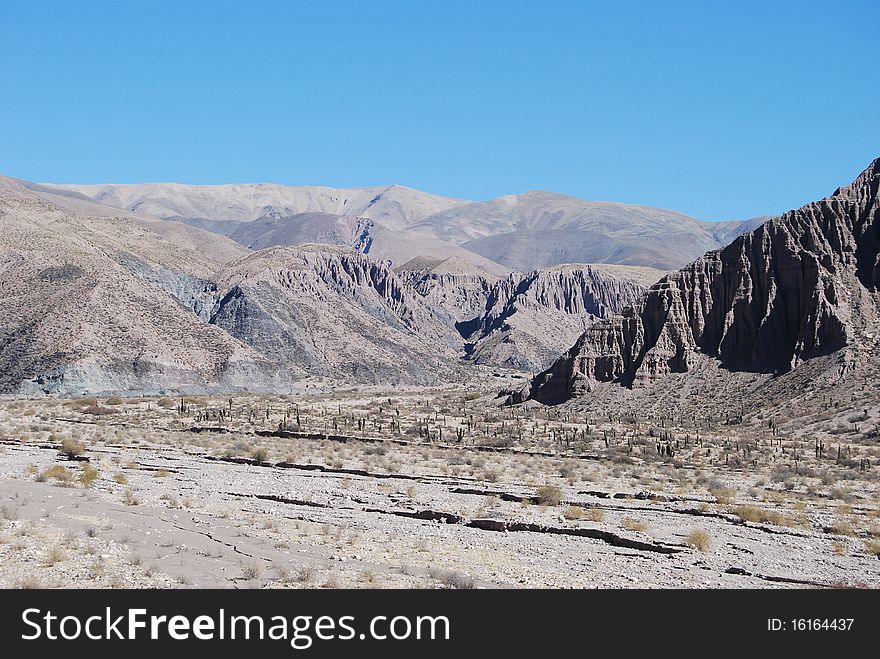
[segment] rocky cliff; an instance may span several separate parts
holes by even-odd
[[[570,265],[512,275],[500,280],[492,287],[482,314],[466,327],[460,325],[465,331],[470,359],[478,363],[495,364],[535,371],[545,368],[581,334],[597,320],[619,312],[636,301],[648,285],[662,276],[663,271],[629,266],[588,265]]]
[[[459,337],[445,320],[387,266],[346,248],[321,245],[307,245],[262,250],[230,264],[220,285],[221,297],[210,322],[259,352],[269,360],[301,373],[349,377],[358,382],[409,383],[429,383],[449,374],[460,347]]]
[[[468,358],[474,362],[535,371],[544,368],[558,356],[595,320],[621,311],[636,300],[648,285],[662,276],[663,271],[630,266],[587,265],[571,265],[524,273],[515,273],[501,279],[435,266],[402,273],[406,280],[432,307],[445,313],[463,339]]]
[[[848,186],[838,189],[829,197],[783,215],[734,240],[728,247],[709,253],[653,285],[635,305],[620,315],[592,325],[560,359],[533,380],[530,390],[520,394],[546,403],[556,403],[589,390],[593,382],[618,381],[625,385],[643,385],[672,372],[687,372],[699,355],[710,356],[727,368],[769,373],[789,370],[801,361],[840,350],[873,328],[878,316],[878,286],[880,282],[878,200],[880,158]]]

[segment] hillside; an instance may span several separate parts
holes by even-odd
[[[529,397],[544,402],[559,402],[590,391],[596,382],[615,381],[625,385],[648,385],[673,373],[688,373],[707,358],[730,371],[784,373],[815,357],[835,356],[835,368],[845,371],[877,358],[880,263],[880,230],[878,192],[880,185],[880,159],[874,161],[852,184],[838,189],[829,197],[776,218],[737,238],[726,248],[709,253],[653,285],[631,310],[590,327],[567,353],[532,382]]]

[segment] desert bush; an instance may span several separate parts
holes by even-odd
[[[584,518],[584,511],[582,508],[575,506],[569,506],[562,513],[564,518],[568,520],[575,521],[580,520]]]
[[[129,489],[124,492],[123,497],[123,503],[126,505],[133,506],[141,504],[139,500],[135,495],[132,490]]]
[[[717,503],[723,505],[730,503],[734,498],[737,492],[733,488],[722,486],[715,487],[710,487],[709,490],[710,494],[715,497]]]
[[[250,453],[251,458],[259,464],[264,463],[267,459],[269,454],[267,449],[264,447],[255,447]]]
[[[711,538],[708,532],[701,530],[694,530],[689,533],[686,539],[687,543],[696,549],[703,552],[707,551],[711,545]]]
[[[51,567],[64,560],[65,556],[63,551],[59,546],[54,546],[50,548],[44,560],[44,566]]]
[[[122,398],[114,396],[109,398],[104,403],[109,406],[116,406],[124,404],[124,400]]]
[[[476,584],[473,577],[453,570],[444,570],[432,567],[428,569],[428,576],[440,582],[444,587],[452,589],[476,589]]]
[[[855,535],[855,530],[849,522],[845,520],[835,520],[826,530],[829,532],[839,535],[851,536]]]
[[[73,459],[79,457],[87,450],[84,444],[72,438],[65,438],[61,444],[60,453],[69,459]]]
[[[872,539],[864,540],[864,545],[867,551],[872,554],[876,556],[880,557],[880,541]]]
[[[564,497],[564,492],[559,486],[553,485],[544,485],[537,488],[536,493],[537,500],[540,504],[556,506],[560,504]]]
[[[650,526],[644,521],[629,517],[627,517],[622,521],[621,526],[624,530],[635,532],[646,532]]]
[[[72,483],[74,479],[74,474],[70,470],[63,466],[59,465],[53,465],[42,472],[38,477],[39,482],[44,482],[49,479],[54,480],[66,485]]]
[[[98,416],[115,414],[118,412],[111,408],[98,405],[91,405],[81,409],[81,413],[85,414]]]
[[[128,480],[125,474],[120,472],[114,475],[114,480],[117,484],[124,485],[128,485]]]
[[[311,566],[301,566],[294,575],[294,579],[298,582],[303,583],[309,583],[315,580],[317,572],[315,568]]]
[[[602,509],[593,507],[595,508],[589,508],[584,511],[584,519],[591,522],[600,523],[604,521],[605,515],[604,511]]]
[[[30,575],[32,576],[27,576],[20,579],[16,582],[16,587],[25,590],[42,589],[46,587],[37,576]]]
[[[177,406],[174,400],[168,397],[161,397],[156,403],[161,407],[167,409],[173,409]]]
[[[161,468],[154,472],[154,477],[157,478],[164,478],[169,477],[170,473],[167,469]]]
[[[734,508],[732,512],[744,521],[756,523],[768,523],[781,526],[794,526],[794,521],[777,511],[768,510],[752,505],[742,505]]]
[[[799,474],[794,468],[788,465],[778,465],[772,469],[770,478],[771,482],[784,482],[792,479],[796,479]]]
[[[99,478],[100,470],[88,463],[85,462],[79,476],[79,480],[83,487],[90,488],[94,482]]]
[[[261,572],[261,566],[255,563],[248,563],[242,566],[242,574],[245,579],[250,580],[256,579],[260,576]]]

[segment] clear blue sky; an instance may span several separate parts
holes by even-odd
[[[779,213],[830,193],[880,155],[878,59],[880,4],[877,0],[721,2],[461,1],[140,1],[121,2],[0,0],[0,173],[47,182],[264,182],[358,186],[398,183],[436,193],[479,200],[539,188],[592,199],[643,203],[679,210],[706,219],[729,219]]]

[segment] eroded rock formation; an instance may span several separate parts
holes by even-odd
[[[762,372],[788,371],[801,361],[841,349],[862,335],[877,318],[880,275],[878,204],[879,158],[850,185],[836,190],[832,196],[783,215],[734,240],[728,247],[709,253],[653,285],[637,303],[621,315],[591,325],[564,356],[533,380],[530,390],[519,395],[552,404],[588,391],[593,382],[618,381],[625,385],[647,384],[669,373],[687,371],[699,353],[718,359],[724,367]]]

